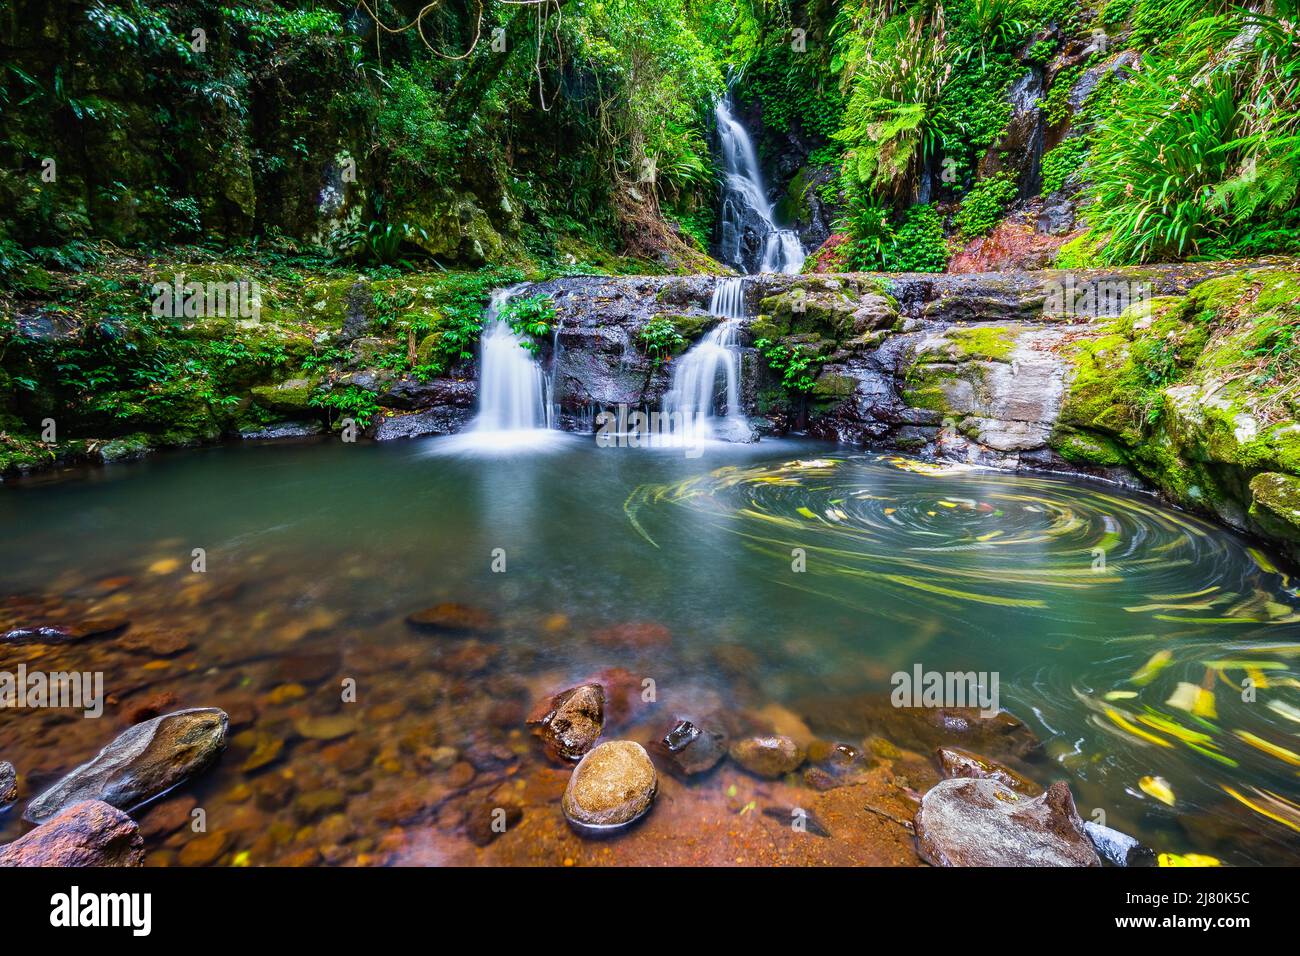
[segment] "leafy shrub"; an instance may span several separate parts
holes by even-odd
[[[1043,156],[1041,165],[1042,185],[1042,195],[1048,195],[1059,190],[1071,179],[1080,180],[1080,170],[1089,153],[1090,143],[1085,137],[1073,137],[1063,141]]]
[[[669,317],[657,315],[648,321],[639,334],[638,338],[657,367],[667,357],[683,349],[686,344],[686,340]]]
[[[978,182],[967,195],[954,218],[954,223],[962,237],[967,239],[981,237],[992,231],[1001,219],[1005,209],[1017,193],[1016,182],[1006,173],[1000,173]]]

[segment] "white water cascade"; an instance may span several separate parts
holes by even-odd
[[[493,292],[485,315],[480,344],[478,411],[465,430],[452,442],[456,447],[483,450],[506,451],[548,444],[562,433],[553,430],[552,414],[547,377],[533,355],[526,349],[502,314],[507,303],[526,286],[521,284]]]
[[[747,222],[761,235],[764,247],[759,266],[760,272],[798,273],[803,268],[805,253],[796,234],[792,230],[779,228],[773,220],[773,206],[768,201],[752,139],[732,113],[730,104],[726,98],[718,102],[715,112],[725,174],[725,183],[721,210],[722,258],[730,264],[747,272],[741,247]]]
[[[671,385],[663,400],[663,411],[673,425],[673,435],[689,444],[708,439],[749,440],[751,432],[744,415],[740,396],[741,356],[739,341],[740,322],[743,317],[744,280],[740,278],[720,278],[714,287],[709,312],[724,319],[675,364]],[[719,415],[718,398],[720,391],[725,395],[723,413]]]

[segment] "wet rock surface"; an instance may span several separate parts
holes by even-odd
[[[774,734],[741,738],[733,742],[728,750],[731,759],[748,771],[760,777],[776,778],[795,770],[804,762],[806,755],[805,749],[788,736]]]
[[[527,722],[542,741],[545,751],[549,757],[561,763],[577,761],[592,748],[602,731],[605,718],[605,694],[602,685],[592,683],[582,685],[559,693],[536,707]]]
[[[30,802],[23,816],[32,822],[42,823],[72,804],[87,800],[99,800],[124,810],[129,810],[163,793],[210,766],[225,748],[228,717],[223,711],[213,708],[180,711],[137,724],[121,734],[92,760],[73,771]]]
[[[935,752],[945,777],[951,779],[956,778],[991,779],[1021,794],[1032,797],[1043,792],[1043,788],[1011,769],[981,756],[955,748],[940,748]]]
[[[0,761],[0,812],[13,805],[18,797],[18,779],[16,770],[13,764],[6,761]]]
[[[55,814],[43,824],[17,840],[0,848],[0,866],[11,867],[104,867],[141,866],[144,859],[144,841],[135,822],[123,812],[103,802],[91,800],[77,803]]]
[[[1038,797],[1026,797],[992,779],[954,779],[941,782],[925,794],[914,822],[921,856],[934,866],[1100,866],[1100,861],[1077,813],[1068,785],[1059,781]]]
[[[704,773],[715,767],[727,754],[727,734],[720,728],[707,724],[700,726],[689,720],[678,720],[663,737],[656,741],[653,751],[672,772],[681,776],[688,777]]]
[[[584,756],[575,769],[564,794],[562,806],[565,817],[574,828],[585,835],[600,835],[619,830],[633,823],[649,810],[658,788],[657,778],[652,762],[642,746],[634,742],[621,740],[603,743]]]

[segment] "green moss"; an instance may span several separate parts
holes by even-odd
[[[1020,328],[1014,327],[981,325],[972,327],[956,327],[946,330],[943,334],[944,343],[940,349],[924,351],[917,356],[917,362],[923,364],[941,362],[988,361],[1009,362],[1015,347]]]
[[[266,408],[291,415],[300,414],[311,414],[313,408],[311,400],[320,382],[320,379],[294,378],[274,385],[256,386],[250,390],[255,399]]]
[[[1053,433],[1050,440],[1051,446],[1067,460],[1077,465],[1103,467],[1121,467],[1127,464],[1127,459],[1120,447],[1108,436],[1057,428]]]
[[[1266,472],[1255,476],[1250,483],[1251,501],[1249,515],[1268,534],[1293,543],[1300,542],[1300,477],[1276,473]]]

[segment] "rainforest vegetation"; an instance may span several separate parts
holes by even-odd
[[[726,95],[755,137],[776,219],[796,229],[809,255],[804,271],[974,271],[1245,258],[1294,253],[1300,243],[1300,56],[1292,0],[1097,0],[527,0],[359,0],[2,0],[0,10],[0,419],[3,466],[40,457],[37,424],[60,409],[80,433],[182,445],[257,426],[288,409],[372,416],[373,396],[327,333],[363,308],[381,342],[358,360],[368,368],[431,379],[472,358],[489,292],[500,284],[567,273],[718,273],[720,168],[713,107]],[[258,282],[261,326],[197,330],[148,320],[151,286],[177,279]],[[532,339],[549,332],[545,304],[515,320]],[[672,345],[665,330],[642,343],[666,359]],[[276,387],[250,407],[250,389]]]

